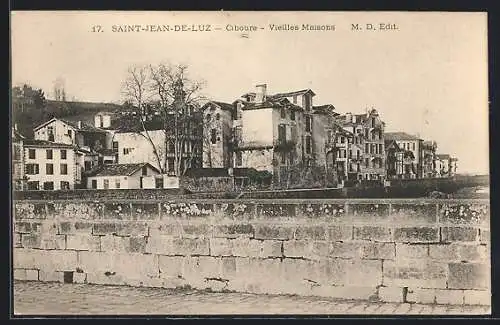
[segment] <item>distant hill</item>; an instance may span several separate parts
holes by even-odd
[[[104,111],[114,113],[123,110],[123,106],[118,104],[108,103],[81,102],[77,101],[63,101],[47,100],[44,111],[43,113],[34,111],[24,112],[13,112],[13,123],[16,123],[18,128],[19,132],[29,138],[33,137],[33,128],[55,117],[66,118],[74,121],[78,120],[92,124],[94,123],[94,115],[99,112]]]

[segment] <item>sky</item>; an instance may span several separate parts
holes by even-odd
[[[140,64],[155,64],[163,62],[188,64],[191,78],[207,82],[203,93],[210,99],[232,102],[246,92],[254,90],[255,85],[266,82],[269,94],[311,88],[315,93],[314,105],[333,104],[339,113],[365,113],[367,108],[376,108],[386,123],[386,132],[401,131],[437,141],[439,153],[448,153],[458,158],[458,173],[489,173],[488,116],[487,13],[393,12],[113,12],[11,12],[12,85],[27,83],[44,91],[51,99],[55,80],[63,79],[68,99],[99,102],[123,102],[121,87],[129,66]],[[188,31],[112,32],[113,25],[168,25],[172,29],[183,24],[211,30],[202,32]],[[334,31],[272,31],[270,25],[298,25],[300,30],[303,24],[336,26]],[[367,23],[378,28],[380,23],[396,25],[397,30],[366,30]],[[225,30],[229,26],[257,26],[257,31],[240,32]],[[101,32],[92,32],[92,26],[101,25]],[[352,24],[357,24],[364,30],[352,30]]]

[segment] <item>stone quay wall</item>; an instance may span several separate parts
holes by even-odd
[[[13,271],[15,279],[27,280],[174,288],[187,287],[216,291],[229,291],[272,294],[292,294],[391,302],[484,305],[490,305],[490,209],[488,200],[407,200],[403,199],[381,200],[232,200],[144,201],[13,201]]]

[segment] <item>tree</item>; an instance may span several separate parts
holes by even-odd
[[[127,101],[135,107],[135,121],[138,126],[136,131],[146,138],[151,146],[159,168],[165,174],[168,169],[168,161],[166,157],[167,152],[173,151],[174,161],[174,174],[181,177],[192,164],[202,150],[202,126],[203,120],[202,115],[199,111],[200,101],[204,98],[200,94],[205,83],[191,79],[187,73],[188,67],[184,65],[176,65],[161,63],[157,65],[135,66],[129,68],[127,77],[123,85],[123,92]],[[153,129],[162,130],[164,135],[164,143],[160,144],[154,142],[149,131]]]
[[[35,89],[31,86],[27,84],[23,84],[25,85],[13,87],[11,95],[12,101],[12,114],[13,122],[19,125],[19,132],[28,137],[32,137],[33,131],[33,126],[41,121],[44,121],[48,115],[46,108],[47,101],[46,100],[45,95],[42,89]]]

